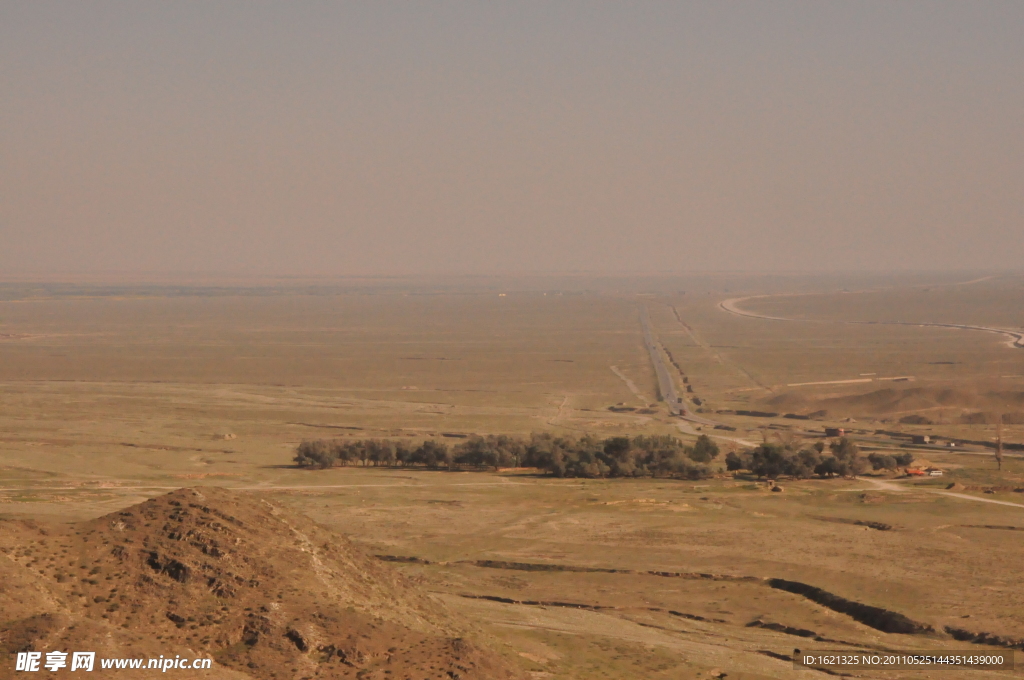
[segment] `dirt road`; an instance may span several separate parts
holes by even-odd
[[[766,320],[781,321],[810,321],[818,323],[837,323],[859,325],[887,325],[946,328],[961,330],[979,331],[1001,335],[1008,338],[1006,343],[1009,348],[1024,348],[1024,333],[1007,329],[965,324],[930,322],[871,321],[852,321],[802,320],[764,315],[745,310],[738,306],[743,301],[768,297],[791,296],[781,294],[779,295],[759,295],[728,299],[719,304],[719,308],[729,313],[744,317]]]
[[[973,501],[1014,507],[1024,509],[1024,504],[985,498],[943,490],[918,488],[908,489],[906,485],[894,481],[869,479],[858,477],[859,480],[868,482],[873,485],[875,489],[894,492],[920,491]]]
[[[706,669],[713,667],[729,670],[718,677],[729,676],[810,680],[828,676],[817,670],[795,668],[788,656],[795,647],[805,642],[788,634],[760,628],[698,621],[675,622],[666,625],[625,614],[621,615],[580,609],[545,607],[533,607],[462,598],[456,595],[437,593],[447,606],[475,620],[500,628],[547,631],[576,636],[595,636],[669,650],[684,660]],[[957,678],[1013,677],[1014,671],[967,671],[958,674]],[[857,672],[856,677],[895,677],[883,672],[875,673]],[[832,649],[857,648],[850,643],[830,642]],[[701,670],[696,677],[706,677]],[[914,648],[923,643],[914,641]]]
[[[768,644],[787,652],[793,648],[793,638],[783,634],[732,626],[727,627],[690,622],[673,630],[641,624],[620,616],[587,610],[540,607],[527,607],[476,600],[466,600],[453,595],[440,595],[447,605],[477,620],[501,627],[551,631],[571,635],[592,635],[664,648],[706,666],[728,667],[731,672],[751,673],[763,678],[818,678],[822,675],[815,671],[794,669],[791,661],[767,657],[760,650]]]

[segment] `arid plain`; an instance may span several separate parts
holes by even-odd
[[[1024,440],[1024,348],[1012,347],[1012,335],[924,324],[976,325],[1020,333],[1024,328],[1024,276],[732,277],[543,278],[185,286],[9,284],[0,287],[0,516],[58,524],[92,520],[180,488],[217,486],[294,510],[347,537],[459,621],[466,636],[533,678],[823,678],[818,671],[793,669],[793,649],[964,650],[1011,652],[1024,648],[1024,603],[1019,586],[1024,554],[1024,466],[1019,446]],[[864,452],[906,452],[944,475],[910,479],[879,471],[853,479],[781,481],[781,494],[750,475],[721,474],[699,482],[668,479],[554,479],[532,470],[456,471],[351,466],[313,472],[293,467],[294,448],[304,439],[363,438],[458,441],[470,434],[672,434],[691,442],[700,433],[714,435],[724,453],[775,440],[824,441],[824,428],[844,428]],[[638,319],[645,306],[693,420],[671,417],[663,402]],[[858,670],[858,677],[938,677],[931,672]],[[1019,677],[1023,671],[953,671],[940,677]],[[335,677],[288,665],[278,677]],[[997,471],[993,445],[1000,433],[1008,448]]]

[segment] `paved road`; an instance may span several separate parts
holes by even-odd
[[[695,418],[683,418],[684,421],[690,420],[690,422],[681,422],[677,424],[677,428],[684,434],[695,436],[699,436],[701,434],[705,434],[714,439],[733,442],[745,447],[757,447],[758,443],[750,440],[738,437],[715,434],[712,432],[701,432],[694,429],[690,424],[691,422],[712,425],[713,421]]]
[[[665,360],[663,350],[652,328],[647,307],[640,308],[640,316],[643,332],[645,345],[649,353],[658,378],[660,398],[667,403],[670,414],[701,425],[715,426],[719,423],[696,415],[690,410],[685,401],[680,398],[670,370]]]
[[[1006,345],[1012,348],[1024,348],[1024,333],[1006,329],[965,324],[929,322],[873,321],[833,321],[837,323],[860,325],[888,325],[947,328],[953,329],[977,331],[998,334],[1008,338]],[[742,309],[738,305],[742,301],[774,296],[768,295],[757,295],[725,300],[719,304],[720,309],[735,315],[751,318],[780,321],[798,321],[795,319],[777,317],[759,314]]]
[[[644,305],[640,310],[640,315],[645,345],[650,355],[657,377],[660,397],[668,406],[671,415],[680,415],[685,416],[689,415],[687,407],[680,399],[663,355],[662,350],[652,329],[650,321],[648,308]]]

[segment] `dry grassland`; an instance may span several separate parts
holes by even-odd
[[[845,321],[908,320],[1022,326],[1021,278],[994,278],[966,286],[913,282],[707,279],[566,281],[322,290],[192,291],[7,287],[0,308],[0,516],[61,522],[93,518],[183,486],[223,486],[288,505],[378,554],[420,560],[390,563],[474,627],[483,642],[536,678],[766,678],[823,677],[779,659],[799,648],[994,649],[952,639],[946,628],[999,636],[1007,644],[1024,644],[1024,604],[1018,588],[1024,545],[1024,524],[1024,460],[1010,455],[997,474],[988,448],[908,448],[874,429],[988,441],[996,435],[993,423],[963,423],[963,413],[1024,411],[1024,350],[1010,350],[998,336],[947,329],[841,323]],[[902,481],[883,476],[852,480],[783,482],[784,493],[770,493],[762,482],[724,476],[701,483],[658,480],[557,480],[523,472],[453,472],[343,468],[313,472],[290,467],[291,451],[302,438],[343,437],[456,438],[467,433],[591,432],[597,435],[711,432],[726,449],[767,436],[806,437],[838,425],[864,430],[857,436],[864,450],[911,450],[947,471],[941,480]],[[658,391],[637,321],[643,303],[661,340],[711,419],[737,429],[731,432],[669,418],[662,403],[649,414],[608,411],[608,406],[647,407]],[[764,581],[775,578],[811,585],[847,600],[889,610],[932,629],[919,635],[883,632],[851,615]],[[810,294],[749,300],[744,309],[801,321],[769,321],[730,315],[717,306],[725,298],[793,291]],[[755,418],[714,411],[778,410],[780,418]],[[825,408],[829,414],[807,422],[780,417]],[[929,416],[933,425],[899,424],[908,413]],[[1006,441],[1024,442],[1022,425],[1006,425]],[[861,677],[930,677],[903,670]],[[898,286],[883,293],[831,292],[852,289]],[[1019,670],[956,677],[1017,677]],[[791,386],[868,378],[871,382]],[[954,480],[966,487],[952,494],[944,490]],[[540,571],[536,564],[576,569]]]

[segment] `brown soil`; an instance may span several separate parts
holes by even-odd
[[[418,593],[406,578],[310,520],[249,495],[206,487],[183,489],[92,521],[64,527],[50,527],[30,522],[0,522],[0,653],[9,655],[19,651],[96,651],[98,657],[213,657],[214,671],[195,671],[195,677],[214,678],[481,678],[520,678],[499,656],[462,638],[458,621],[439,603]],[[6,664],[0,668],[2,679],[14,671]],[[176,671],[176,677],[194,677],[186,671]]]

